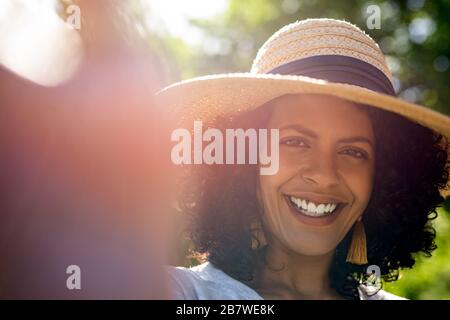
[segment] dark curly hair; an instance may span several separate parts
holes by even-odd
[[[400,268],[411,268],[415,262],[413,254],[421,252],[430,257],[436,246],[434,242],[435,232],[430,223],[437,215],[436,209],[444,200],[438,189],[447,188],[449,170],[448,143],[444,136],[394,113],[367,106],[358,105],[371,119],[376,140],[376,151],[374,184],[371,197],[363,216],[367,239],[368,262],[372,265],[376,265],[380,268],[382,279],[386,281],[396,281]],[[265,250],[251,250],[252,235],[250,224],[260,213],[256,196],[256,185],[258,170],[257,165],[203,165],[192,166],[186,170],[179,198],[181,210],[190,217],[188,233],[193,245],[194,252],[205,257],[212,263],[230,276],[240,281],[249,281],[253,278],[257,260]],[[345,261],[352,234],[351,229],[335,250],[335,255],[329,273],[331,285],[342,297],[349,299],[359,299],[357,288],[366,276],[366,266],[354,265]],[[272,103],[269,102],[259,108],[234,118],[220,118],[213,123],[215,128],[265,128],[272,109]]]

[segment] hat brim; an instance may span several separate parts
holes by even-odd
[[[236,115],[243,112],[252,110],[277,97],[287,94],[297,94],[304,93],[329,95],[378,108],[396,113],[422,125],[438,132],[450,139],[450,117],[425,107],[405,101],[399,98],[377,92],[354,85],[339,83],[333,83],[323,80],[302,76],[267,74],[239,73],[213,75],[195,78],[176,83],[161,90],[156,95],[163,108],[175,118],[178,126],[191,128],[194,120],[200,120],[205,122],[212,121],[218,117]]]

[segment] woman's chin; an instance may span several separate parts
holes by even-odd
[[[333,254],[337,246],[338,242],[331,239],[326,241],[322,238],[323,239],[302,239],[290,242],[289,249],[297,255],[315,257],[319,257],[327,255]]]

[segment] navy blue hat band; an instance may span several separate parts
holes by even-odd
[[[287,63],[276,68],[268,72],[269,74],[298,75],[306,76],[338,83],[343,83],[360,86],[378,92],[395,96],[395,91],[390,81],[383,72],[370,64],[358,59],[350,57],[338,55],[323,55],[304,58]]]

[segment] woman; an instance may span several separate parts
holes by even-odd
[[[209,260],[194,268],[169,268],[174,298],[183,299],[395,299],[400,298],[381,290],[373,281],[380,275],[386,280],[395,280],[400,268],[414,266],[413,252],[425,252],[429,256],[434,248],[434,231],[428,222],[436,216],[436,208],[444,201],[439,192],[447,187],[449,166],[447,139],[450,135],[450,118],[396,98],[390,74],[383,55],[374,41],[361,30],[347,22],[328,19],[311,19],[289,24],[274,34],[259,51],[250,74],[219,75],[190,80],[164,89],[159,95],[170,111],[180,115],[185,125],[197,118],[219,128],[263,128],[279,130],[279,171],[273,175],[258,175],[258,166],[216,165],[190,168],[192,176],[184,180],[186,186],[182,189],[181,202],[183,211],[193,217],[191,235],[196,250]],[[375,277],[367,277],[375,269]]]

